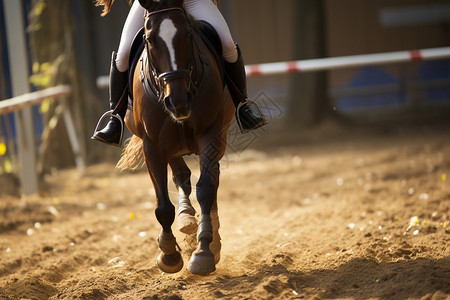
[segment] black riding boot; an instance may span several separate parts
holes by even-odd
[[[234,85],[229,90],[236,108],[236,118],[242,132],[244,133],[256,129],[265,125],[268,123],[255,102],[247,99],[246,77],[244,64],[240,49],[237,44],[236,46],[238,53],[238,59],[236,62],[232,63],[225,62],[225,71],[232,83],[228,85]]]
[[[123,120],[125,116],[127,107],[126,103],[124,101],[120,101],[123,97],[127,97],[127,89],[128,83],[127,72],[121,72],[117,69],[115,61],[117,53],[113,52],[112,56],[109,81],[110,106],[111,110],[115,110],[119,104],[122,107],[118,108],[117,115],[111,116],[107,125],[101,130],[95,132],[92,138],[108,144],[120,147],[121,143],[123,128]]]

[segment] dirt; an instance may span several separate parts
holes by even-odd
[[[245,137],[233,136],[228,153],[222,162],[219,204],[222,244],[222,257],[215,272],[208,276],[194,276],[185,269],[176,274],[163,274],[154,263],[159,253],[156,240],[160,227],[154,216],[155,195],[146,171],[118,174],[111,163],[90,166],[82,175],[75,170],[56,171],[44,178],[45,186],[39,195],[24,197],[2,196],[0,203],[0,299],[316,299],[450,299],[450,126],[408,126],[387,129],[338,127],[332,124],[324,128],[287,132],[261,132]],[[173,226],[186,266],[193,239],[175,230]],[[199,177],[195,156],[187,159],[194,171],[193,180]],[[176,200],[176,190],[171,183],[170,193]]]

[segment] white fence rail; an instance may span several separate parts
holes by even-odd
[[[41,103],[44,100],[51,97],[59,98],[68,96],[71,92],[70,86],[66,85],[54,87],[39,91],[25,94],[9,99],[0,101],[0,115],[7,114],[28,107]]]

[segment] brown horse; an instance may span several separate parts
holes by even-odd
[[[162,271],[172,273],[180,271],[184,264],[171,228],[175,218],[175,208],[169,199],[168,188],[168,164],[173,172],[173,179],[180,193],[178,213],[179,230],[188,234],[197,233],[198,246],[192,255],[187,268],[194,274],[206,275],[214,271],[220,256],[221,245],[218,230],[219,226],[217,200],[217,192],[219,184],[219,162],[226,150],[227,132],[235,113],[234,105],[222,81],[220,65],[203,41],[199,33],[199,23],[188,16],[184,9],[182,0],[167,0],[163,1],[139,0],[142,6],[147,9],[145,25],[145,34],[146,48],[142,53],[134,73],[133,94],[133,111],[128,110],[125,120],[126,125],[134,135],[128,145],[119,163],[122,167],[134,160],[136,154],[144,153],[144,160],[155,189],[157,201],[156,218],[163,227],[158,239],[161,252],[156,262]],[[190,178],[191,173],[182,156],[196,153],[199,157],[201,174],[196,187],[197,197],[201,210],[199,226],[195,217],[195,211],[190,202],[191,187]],[[145,87],[139,79],[144,72],[150,80],[150,87]]]

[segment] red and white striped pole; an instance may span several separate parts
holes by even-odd
[[[337,57],[281,62],[246,65],[245,68],[247,77],[302,72],[306,72],[327,70],[344,68],[371,65],[375,65],[393,63],[428,60],[432,60],[444,58],[450,58],[450,47],[443,47],[441,48],[436,48],[417,50],[390,52]],[[109,86],[109,76],[101,76],[97,78],[97,86],[101,89]]]
[[[417,50],[380,53],[337,57],[281,62],[247,65],[245,66],[246,72],[248,77],[265,75],[269,75],[289,73],[328,70],[342,68],[393,63],[416,61],[441,59],[442,58],[450,58],[450,47],[444,47],[438,48]]]

